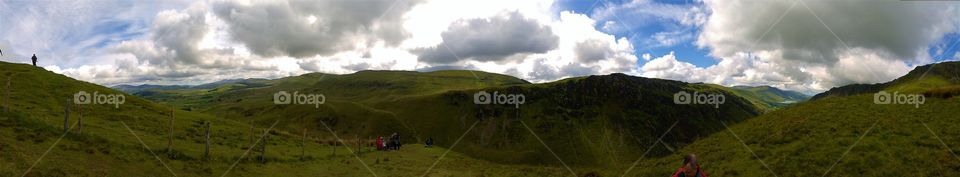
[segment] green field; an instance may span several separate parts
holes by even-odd
[[[8,108],[0,117],[0,173],[15,176],[291,176],[621,176],[630,169],[626,176],[667,176],[679,167],[679,158],[688,153],[697,153],[705,171],[713,176],[960,176],[960,116],[960,99],[951,95],[930,97],[920,106],[874,104],[872,94],[830,97],[771,109],[758,104],[762,100],[773,100],[774,96],[748,93],[718,86],[629,76],[621,74],[572,78],[549,83],[534,84],[508,76],[482,72],[460,71],[419,72],[367,71],[344,75],[310,74],[272,80],[227,83],[209,87],[147,90],[131,95],[105,87],[77,80],[24,64],[0,63],[0,80],[11,83],[2,92],[3,105]],[[311,105],[277,105],[272,103],[272,95],[281,90],[325,94],[328,101],[316,108]],[[528,98],[522,106],[473,104],[472,95],[480,90],[503,93],[522,93]],[[728,97],[723,105],[673,105],[673,94],[679,91],[717,93]],[[110,105],[74,105],[71,99],[79,91],[126,95],[126,102],[117,108]],[[373,137],[385,135],[399,131],[404,137],[405,146],[399,151],[378,152],[365,144]],[[900,81],[896,83],[934,83],[936,87],[904,85],[918,93],[952,93],[953,83],[921,80],[916,82]],[[210,155],[204,158],[204,122],[211,123]],[[70,106],[70,133],[64,133],[64,106]],[[174,115],[172,149],[167,149],[171,110]],[[936,70],[928,77],[949,81],[948,72]],[[266,144],[263,162],[256,160],[260,153],[249,148]],[[437,146],[425,149],[421,143],[428,137],[437,139]],[[84,115],[82,129],[75,122],[80,112]]]
[[[505,165],[474,159],[441,147],[427,148],[417,144],[409,144],[399,151],[380,152],[362,143],[359,147],[355,135],[340,135],[338,140],[326,129],[309,130],[305,142],[302,131],[292,132],[274,127],[267,137],[267,149],[264,162],[256,161],[259,153],[247,150],[272,124],[250,124],[208,114],[179,110],[175,112],[173,149],[167,150],[169,113],[173,108],[127,95],[126,103],[117,108],[106,105],[86,105],[80,109],[71,102],[70,133],[63,134],[63,111],[67,101],[72,101],[72,94],[80,90],[103,93],[122,93],[107,88],[75,80],[27,65],[3,63],[1,75],[11,78],[9,110],[1,114],[0,143],[0,173],[33,176],[169,176],[173,174],[180,176],[219,176],[225,174],[232,176],[338,176],[417,176],[425,174],[432,176],[528,176],[561,175],[567,172],[556,166]],[[208,158],[203,157],[203,122],[211,122],[212,128],[210,154]],[[83,128],[77,125],[78,108],[83,111]],[[251,128],[258,134],[252,135]]]

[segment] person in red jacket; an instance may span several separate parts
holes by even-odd
[[[688,155],[684,157],[682,165],[678,170],[672,177],[708,177],[707,174],[702,171],[700,167],[697,163],[696,156],[695,154],[688,154]]]
[[[383,138],[382,136],[378,136],[377,141],[376,139],[376,144],[377,150],[384,150]]]

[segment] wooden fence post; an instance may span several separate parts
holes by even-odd
[[[8,112],[10,99],[10,86],[13,73],[8,77],[6,84],[4,92],[5,92],[3,102],[4,111],[5,113]]]
[[[167,151],[168,153],[172,151],[173,138],[174,138],[173,132],[174,130],[175,108],[171,108],[169,124],[168,136]]]
[[[265,163],[265,157],[266,147],[268,142],[269,136],[269,130],[264,129],[264,134],[262,138],[262,143],[260,147],[261,149],[261,153],[259,159],[261,163]]]
[[[82,105],[78,104],[77,103],[78,109],[78,122],[77,124],[78,128],[78,132],[81,136],[82,134],[82,117],[83,119]]]
[[[206,122],[205,141],[204,151],[204,155],[203,156],[205,160],[209,158],[209,154],[210,138],[210,134],[211,122],[207,121],[209,122]]]
[[[307,130],[308,129],[304,128],[303,133],[301,144],[301,155],[300,159],[303,160],[305,157],[305,151]]]
[[[65,115],[64,118],[64,126],[63,124],[64,130],[64,134],[66,134],[69,130],[69,122],[70,110],[70,106],[71,100],[69,99],[68,98],[64,108]]]

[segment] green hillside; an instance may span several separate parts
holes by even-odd
[[[945,87],[950,87],[954,85],[960,84],[960,61],[950,61],[946,62],[936,63],[916,67],[907,74],[892,81],[884,83],[866,84],[855,84],[833,88],[825,92],[816,95],[811,98],[812,100],[838,96],[845,96],[870,93],[875,93],[883,90],[885,91],[907,93],[917,93],[931,90],[936,88],[945,89],[950,89]]]
[[[529,82],[509,76],[478,71],[437,71],[424,73],[409,71],[360,71],[360,72],[344,75],[317,73],[312,73],[294,77],[290,77],[272,80],[252,79],[225,81],[195,86],[164,87],[160,86],[148,86],[141,88],[131,89],[127,86],[118,87],[118,89],[126,90],[135,95],[166,104],[176,105],[186,110],[195,109],[204,110],[213,105],[234,101],[224,99],[256,93],[253,89],[267,86],[275,92],[280,90],[321,91],[332,94],[326,94],[328,99],[341,100],[349,100],[353,102],[370,102],[387,100],[420,95],[435,94],[445,91],[508,85],[529,84]]]
[[[934,65],[921,66],[902,77],[888,83],[845,86],[820,94],[818,99],[798,104],[762,115],[732,126],[728,131],[713,134],[681,149],[672,155],[657,159],[645,159],[631,175],[648,176],[664,176],[670,173],[659,169],[679,167],[678,160],[686,153],[698,153],[702,167],[713,176],[960,176],[960,132],[956,131],[960,126],[960,96],[960,83],[952,76],[960,71],[960,62],[947,62]],[[925,98],[922,104],[877,104],[873,94],[880,91],[908,94],[922,94]]]
[[[938,72],[921,80],[897,79],[898,88],[928,96],[923,105],[896,105],[874,104],[872,95],[837,96],[799,103],[771,111],[757,104],[778,98],[756,90],[744,89],[629,76],[620,74],[571,78],[549,83],[535,84],[504,75],[470,71],[416,72],[370,71],[341,75],[309,74],[273,80],[236,81],[222,82],[202,88],[147,89],[137,93],[149,98],[160,100],[163,105],[125,93],[126,102],[116,108],[111,105],[83,105],[83,134],[76,125],[69,133],[63,134],[63,112],[65,104],[71,106],[71,124],[75,124],[79,109],[70,102],[78,91],[112,94],[124,94],[119,91],[73,79],[28,65],[0,63],[0,80],[10,80],[9,99],[2,99],[10,108],[0,116],[0,174],[37,176],[166,176],[172,172],[180,176],[236,176],[417,176],[426,173],[430,176],[568,176],[572,170],[576,175],[620,176],[629,169],[627,176],[667,176],[678,167],[681,156],[688,153],[698,153],[702,167],[712,176],[838,176],[960,176],[960,134],[958,86]],[[380,152],[361,145],[358,157],[350,153],[370,138],[400,132],[406,145],[401,151]],[[272,99],[278,91],[325,94],[327,101],[321,105],[276,105]],[[674,94],[679,92],[716,93],[725,95],[726,101],[719,106],[674,104]],[[481,91],[502,94],[524,94],[525,101],[523,105],[475,104],[473,95]],[[272,126],[263,163],[254,160],[260,154],[254,151],[243,155],[257,140],[257,134]],[[204,122],[213,122],[209,159],[203,156]],[[170,110],[175,110],[173,149],[166,150]],[[437,148],[423,148],[420,143],[428,137],[436,139]]]
[[[0,174],[32,176],[170,176],[174,174],[181,176],[369,176],[374,173],[383,176],[422,176],[441,155],[445,157],[428,173],[432,176],[466,175],[471,176],[556,176],[569,174],[559,167],[553,166],[511,165],[498,164],[476,159],[439,147],[430,149],[418,148],[406,148],[402,151],[376,152],[371,147],[361,146],[357,157],[349,153],[357,150],[355,146],[343,146],[343,144],[357,144],[353,134],[339,134],[345,140],[341,144],[324,128],[307,129],[307,138],[303,142],[302,131],[293,132],[275,128],[269,133],[264,163],[253,160],[260,154],[253,151],[243,156],[258,138],[250,130],[260,133],[272,124],[256,122],[252,124],[202,113],[179,110],[175,111],[173,148],[166,149],[169,126],[169,112],[174,109],[127,94],[125,103],[115,108],[111,105],[82,105],[83,119],[82,128],[76,123],[81,109],[72,103],[73,94],[80,91],[115,94],[123,93],[108,88],[76,80],[29,65],[0,62],[0,80],[10,83],[9,89],[4,85],[2,94],[9,93],[9,97],[2,97],[4,105],[9,105],[9,109],[0,113]],[[209,159],[203,156],[204,122],[211,122],[211,142]],[[70,133],[64,133],[63,124],[64,108],[71,105]],[[364,163],[373,173],[367,171]],[[301,149],[305,155],[301,159]]]
[[[667,157],[642,161],[632,175],[645,176],[666,176],[669,172],[660,169],[678,168],[682,154],[697,153],[702,167],[712,176],[774,176],[770,171],[779,176],[821,176],[829,170],[829,176],[960,176],[960,162],[955,153],[960,153],[960,119],[960,110],[956,109],[960,102],[957,97],[947,99],[931,98],[918,108],[911,105],[888,105],[874,104],[871,95],[830,98],[803,103],[756,117],[730,127],[730,131],[717,133],[696,142]],[[763,164],[769,165],[769,171]]]
[[[202,96],[207,104],[197,104],[198,110],[214,115],[223,115],[233,120],[267,124],[279,120],[278,129],[291,130],[319,127],[326,123],[345,134],[354,134],[363,137],[384,136],[396,132],[406,135],[408,143],[421,142],[429,137],[435,138],[440,146],[450,147],[459,139],[463,139],[453,150],[478,158],[503,163],[560,165],[564,164],[589,166],[618,163],[642,156],[642,154],[620,155],[626,152],[644,151],[646,144],[655,142],[659,134],[681,119],[705,122],[712,119],[721,119],[736,122],[758,115],[761,111],[745,100],[728,91],[703,85],[656,79],[641,78],[619,74],[583,77],[542,84],[532,84],[509,76],[480,72],[462,71],[412,72],[390,71],[365,71],[352,74],[340,75],[309,74],[275,80],[267,87],[212,92]],[[722,125],[714,123],[697,124],[680,122],[677,126],[696,127],[665,138],[664,142],[673,147],[681,147],[703,136],[722,130]],[[272,102],[273,94],[279,91],[321,93],[327,97],[326,103],[316,108],[312,105],[294,105],[279,107]],[[724,93],[727,103],[716,109],[709,105],[673,105],[673,94],[680,91]],[[491,92],[525,94],[527,102],[518,109],[513,106],[497,105],[475,105],[472,96],[480,90]],[[670,151],[650,151],[648,156],[667,155]],[[563,162],[556,161],[555,153]]]

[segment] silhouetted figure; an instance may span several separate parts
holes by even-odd
[[[2,50],[0,50],[0,56],[2,56]]]
[[[682,166],[677,170],[672,177],[707,177],[707,174],[703,172],[697,162],[697,160],[696,155],[692,154],[689,154],[683,158]]]
[[[34,66],[38,66],[36,65],[37,61],[37,58],[35,54],[34,54],[31,59],[32,59],[32,62]]]
[[[429,137],[426,139],[425,146],[425,147],[429,148],[432,147],[432,146],[434,143],[433,139],[431,138],[433,137]]]
[[[395,138],[395,148],[396,150],[400,150],[400,149],[402,145],[400,138],[400,134],[398,132]]]
[[[401,145],[399,133],[393,133],[388,140],[386,149],[389,150],[399,150]]]

